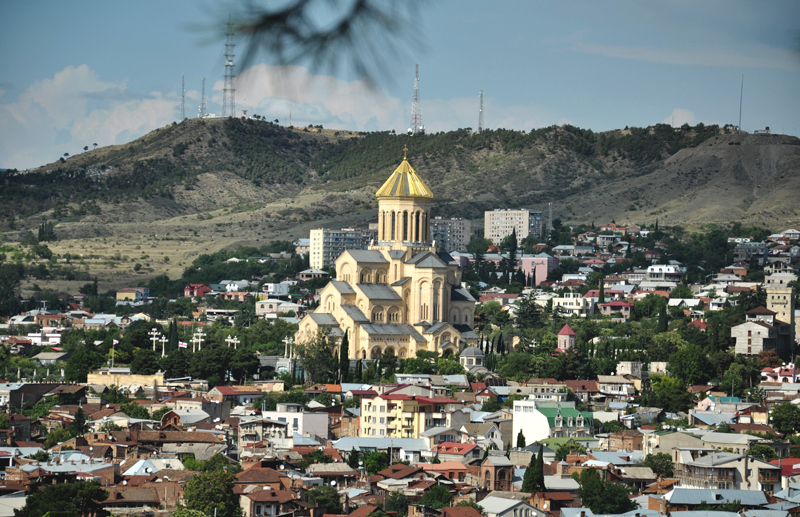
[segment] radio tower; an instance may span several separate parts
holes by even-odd
[[[480,91],[479,100],[479,114],[478,129],[478,133],[481,133],[483,131],[484,121],[483,98],[483,91]]]
[[[203,118],[206,114],[206,110],[205,89],[205,77],[202,78],[201,96],[201,100],[199,108],[199,118]]]
[[[229,14],[229,21],[227,25],[228,29],[226,33],[225,54],[224,52],[225,62],[225,70],[223,94],[223,102],[222,117],[228,116],[235,117],[235,112],[234,63],[234,50],[235,44],[233,41],[233,24]]]
[[[182,122],[185,118],[185,78],[183,74],[182,75],[182,86],[181,107],[181,116],[180,121]]]
[[[409,131],[412,135],[425,130],[422,124],[422,117],[421,112],[418,86],[419,82],[418,63],[416,66],[414,88],[412,99],[411,116],[411,121]]]

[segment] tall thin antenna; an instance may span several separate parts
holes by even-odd
[[[203,118],[206,114],[206,110],[205,89],[205,77],[202,78],[201,95],[201,100],[199,110],[199,118]]]
[[[549,238],[549,233],[553,232],[553,215],[552,211],[553,207],[553,203],[549,201],[549,219],[548,236]]]
[[[181,116],[180,120],[181,122],[186,119],[185,114],[185,78],[183,73],[182,75],[182,85],[181,106]]]
[[[411,120],[409,131],[410,133],[415,134],[424,130],[424,126],[422,124],[422,119],[419,94],[419,87],[418,89],[419,81],[418,64],[415,64],[415,74],[414,89],[412,97]]]
[[[480,134],[483,130],[484,122],[483,97],[483,90],[480,91],[479,100],[479,112],[478,131]]]
[[[247,117],[247,113],[248,111],[246,102],[246,98],[245,97],[244,104],[244,108],[242,109],[242,113],[245,118]]]
[[[225,70],[223,94],[223,102],[222,117],[226,116],[235,117],[235,92],[234,81],[235,77],[234,72],[234,50],[235,44],[233,40],[234,33],[233,30],[233,24],[229,14],[229,20],[227,24],[226,40],[225,45]]]
[[[742,110],[743,90],[743,83],[744,75],[742,74],[740,93],[740,103],[739,120],[739,124],[738,126],[740,134],[741,132],[741,124]]]

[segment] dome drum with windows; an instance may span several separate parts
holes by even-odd
[[[409,163],[404,149],[403,161],[375,194],[378,199],[378,239],[366,250],[346,250],[335,260],[336,276],[320,293],[320,306],[301,320],[295,339],[299,344],[315,339],[321,329],[339,338],[348,332],[350,359],[376,359],[387,353],[401,358],[415,357],[418,350],[434,351],[442,355],[455,354],[467,346],[478,343],[478,335],[473,331],[475,300],[461,284],[461,273],[455,260],[447,253],[439,252],[430,240],[430,216],[433,193]]]

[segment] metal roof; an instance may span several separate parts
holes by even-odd
[[[332,442],[333,448],[342,451],[348,452],[354,448],[359,451],[362,450],[370,450],[401,449],[408,451],[417,451],[428,450],[428,446],[425,440],[421,439],[407,438],[383,438],[361,437],[344,437],[340,439]]]
[[[351,318],[356,322],[361,323],[365,323],[370,321],[357,306],[351,305],[341,305],[341,307],[347,315]]]
[[[401,296],[390,287],[385,284],[359,283],[355,285],[369,300],[402,300]]]
[[[337,280],[331,280],[331,284],[342,294],[356,294],[355,290],[350,285],[349,283],[343,281]]]
[[[319,325],[331,325],[338,326],[339,324],[333,315],[328,313],[309,313],[309,316]]]
[[[368,335],[403,335],[410,336],[417,341],[425,341],[424,337],[410,325],[406,324],[389,324],[367,323],[360,326]]]
[[[732,489],[705,489],[675,488],[663,496],[671,505],[686,504],[698,505],[705,501],[709,504],[723,504],[734,501],[738,501],[745,506],[761,506],[768,502],[766,496],[763,491]]]
[[[451,301],[462,301],[475,302],[474,297],[470,294],[469,290],[461,286],[453,286],[451,290]]]
[[[372,263],[388,263],[388,261],[383,255],[380,251],[374,250],[361,250],[349,249],[344,252],[349,253],[357,262]]]

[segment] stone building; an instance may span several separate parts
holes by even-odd
[[[465,347],[478,342],[478,335],[472,330],[476,302],[467,289],[461,286],[461,272],[456,261],[446,253],[438,251],[431,241],[430,216],[433,194],[404,156],[402,163],[376,193],[379,203],[378,238],[367,250],[347,250],[335,260],[336,278],[320,291],[320,306],[301,320],[295,339],[297,343],[310,342],[322,331],[338,338],[347,332],[349,336],[349,352],[352,359],[377,359],[388,353],[401,358],[414,357],[419,350],[434,351],[442,355],[456,353]]]

